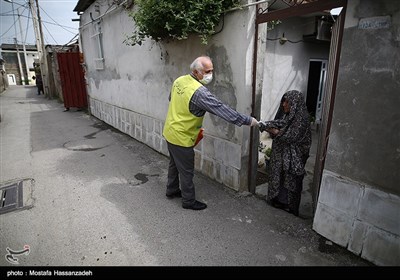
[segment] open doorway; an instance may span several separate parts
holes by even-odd
[[[8,82],[9,85],[14,85],[18,84],[16,82],[16,78],[14,74],[7,74]]]
[[[260,120],[273,120],[279,106],[282,95],[289,90],[300,90],[304,95],[310,117],[312,132],[312,145],[309,158],[306,165],[306,175],[303,182],[303,188],[300,207],[300,215],[305,218],[313,218],[316,194],[320,190],[315,187],[319,179],[315,179],[315,170],[321,168],[317,159],[319,148],[325,144],[321,139],[320,125],[328,122],[328,117],[323,112],[324,108],[330,109],[329,98],[327,104],[323,104],[327,93],[332,94],[332,84],[328,81],[330,72],[332,79],[336,66],[336,48],[338,34],[331,31],[339,29],[337,22],[338,15],[334,15],[330,11],[342,3],[329,1],[331,6],[318,9],[321,1],[306,4],[307,8],[300,12],[294,8],[283,9],[272,16],[260,17],[256,22],[269,24],[267,33],[263,77],[263,83],[260,107]],[[268,133],[264,132],[260,134],[258,148],[258,163],[256,185],[256,194],[266,195],[268,190],[268,173],[266,155],[273,142]],[[289,10],[294,10],[292,17]]]
[[[322,111],[322,104],[323,96],[325,88],[326,80],[326,74],[328,61],[320,59],[310,59],[309,66],[308,79],[306,97],[306,105],[311,117],[311,121],[317,125],[321,123]]]

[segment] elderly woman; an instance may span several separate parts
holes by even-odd
[[[299,208],[303,186],[303,180],[305,173],[305,165],[308,158],[311,145],[311,134],[310,119],[305,102],[303,94],[297,90],[286,91],[281,100],[280,106],[274,120],[259,123],[260,132],[267,131],[273,140],[272,145],[272,151],[269,169],[269,178],[267,203],[277,208],[283,209],[297,216],[299,215]]]

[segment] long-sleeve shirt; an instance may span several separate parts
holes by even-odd
[[[213,114],[218,116],[225,120],[238,126],[245,125],[250,125],[252,120],[250,116],[240,113],[236,111],[227,105],[223,104],[220,100],[218,100],[206,87],[202,86],[196,90],[191,99],[189,105],[189,109],[191,113],[198,117],[200,117],[204,115],[206,111]]]

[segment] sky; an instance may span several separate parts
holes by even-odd
[[[71,19],[80,19],[76,12],[72,12],[79,0],[38,0],[44,40],[44,44],[52,44],[63,45],[69,43],[78,34],[79,22]],[[35,45],[36,41],[32,18],[28,4],[30,0],[14,0],[14,16],[12,11],[12,4],[4,0],[0,0],[0,36],[1,44],[5,43],[9,44],[14,43],[15,34],[17,29],[18,44]],[[19,14],[21,23],[23,36],[21,36],[21,30],[17,14]],[[16,25],[14,25],[14,17],[15,16]]]

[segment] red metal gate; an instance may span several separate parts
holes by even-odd
[[[80,56],[79,52],[70,52],[66,53],[57,53],[58,62],[60,75],[62,91],[64,102],[65,109],[69,109],[70,107],[85,108],[87,107],[87,97],[85,81],[84,76],[83,69],[80,63]]]

